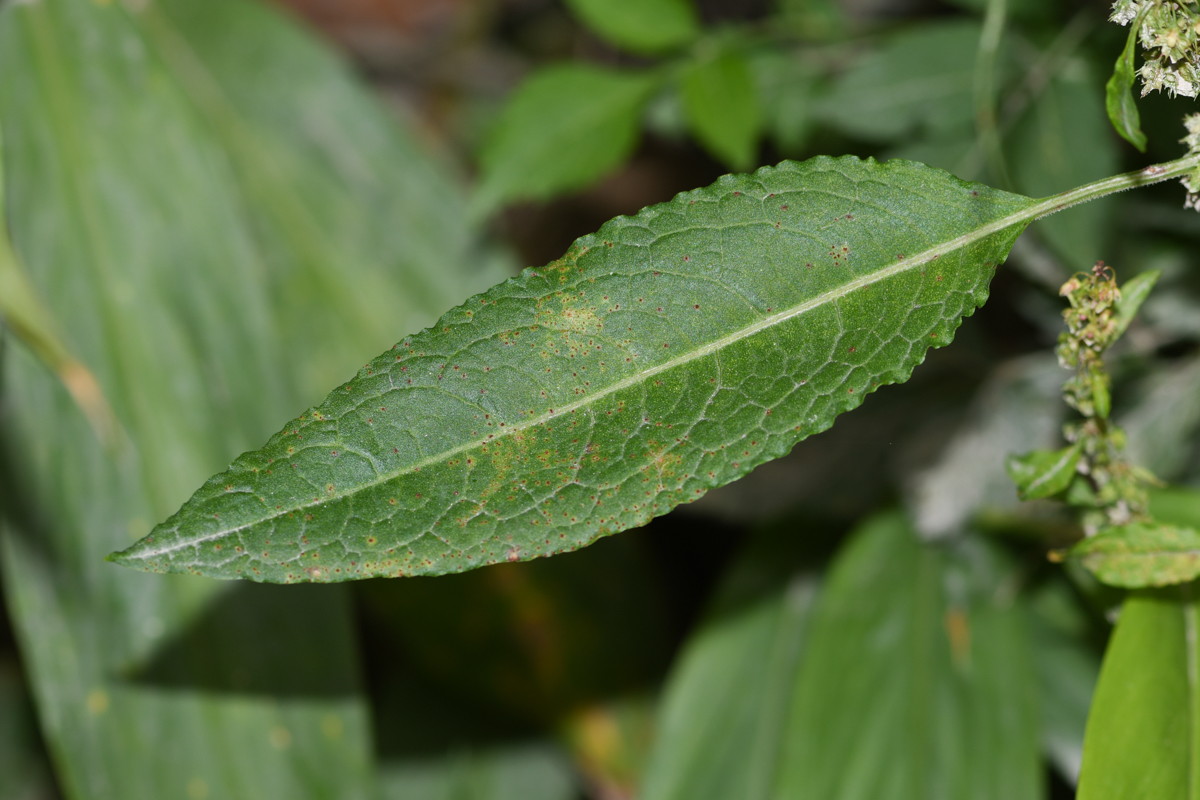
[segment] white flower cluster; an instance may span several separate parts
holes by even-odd
[[[1200,10],[1195,2],[1181,2],[1174,0],[1116,0],[1110,19],[1124,26],[1141,18],[1138,39],[1144,50],[1144,63],[1139,71],[1143,84],[1142,97],[1153,90],[1165,90],[1173,95],[1196,97],[1200,89]]]

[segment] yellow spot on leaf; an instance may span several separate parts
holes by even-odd
[[[292,742],[292,736],[290,732],[286,727],[280,725],[272,728],[269,733],[269,741],[277,750],[284,750],[290,747]]]
[[[338,740],[342,735],[344,728],[341,718],[335,714],[329,714],[324,716],[321,722],[321,729],[326,738],[332,741]]]
[[[206,781],[198,777],[194,777],[187,783],[187,794],[190,800],[206,800],[209,794],[209,787]]]
[[[95,715],[101,714],[108,710],[110,703],[109,696],[107,692],[101,689],[95,689],[89,693],[86,703],[88,710]]]
[[[953,659],[956,665],[966,668],[970,663],[970,630],[967,615],[960,609],[948,609],[945,615],[944,624],[950,642]]]

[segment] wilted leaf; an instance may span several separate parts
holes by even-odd
[[[1104,583],[1124,588],[1160,587],[1190,581],[1200,574],[1200,532],[1190,528],[1154,523],[1135,523],[1107,529],[1078,543],[1071,551],[1071,555],[1077,558]]]
[[[880,385],[906,380],[929,346],[946,343],[962,317],[984,300],[991,275],[1018,235],[1033,201],[972,184],[917,164],[821,158],[729,177],[628,218],[618,218],[575,244],[565,258],[496,287],[450,312],[433,328],[403,340],[313,409],[204,486],[182,510],[115,560],[144,569],[274,581],[343,580],[376,575],[435,574],[569,550],[645,521],[786,452],[797,441],[824,428]]]
[[[655,53],[685,45],[699,34],[699,22],[690,0],[567,0],[567,5],[591,28],[614,45],[637,53]]]
[[[1021,500],[1029,500],[1050,497],[1066,490],[1074,477],[1080,453],[1080,445],[1075,444],[1057,451],[1037,450],[1023,456],[1010,456],[1005,464],[1010,477],[1017,486],[1018,494]]]
[[[748,170],[756,161],[758,139],[762,123],[762,113],[756,85],[745,58],[737,52],[726,50],[711,56],[697,59],[684,74],[681,89],[685,113],[692,132],[703,146],[718,159],[736,170]]]
[[[633,150],[639,133],[641,110],[660,80],[653,72],[619,72],[587,65],[573,64],[539,70],[517,90],[508,102],[481,153],[482,178],[474,199],[476,210],[489,210],[503,201],[518,199],[544,199],[556,193],[585,187],[621,163]]]

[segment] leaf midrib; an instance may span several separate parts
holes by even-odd
[[[777,312],[712,341],[698,346],[678,356],[624,378],[560,408],[509,426],[498,438],[509,437],[546,423],[552,419],[590,405],[607,396],[646,381],[656,375],[719,351],[737,342],[848,295],[855,290],[874,284],[931,262],[943,255],[956,251],[986,237],[1033,218],[1035,209],[1045,205],[1043,201],[928,249],[899,263],[887,266],[857,278],[783,311]],[[296,511],[328,504],[481,446],[489,441],[481,438],[471,440],[416,461],[403,468],[355,486],[351,491],[336,493],[316,502],[302,503],[275,511],[250,522],[139,553],[138,558],[146,559],[164,555],[228,536]]]

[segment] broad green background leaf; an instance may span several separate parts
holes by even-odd
[[[207,127],[218,139],[237,179],[268,281],[278,339],[304,353],[286,364],[305,406],[344,376],[346,364],[360,363],[395,341],[397,327],[417,328],[430,324],[441,309],[510,275],[510,266],[499,252],[483,247],[465,219],[464,201],[453,179],[354,78],[347,67],[293,24],[283,24],[262,2],[167,0],[146,6],[144,29]]]
[[[1071,556],[1077,558],[1102,581],[1110,585],[1128,588],[1158,587],[1190,581],[1200,574],[1200,533],[1191,528],[1174,526],[1152,522],[1130,524],[1107,529],[1082,541],[1072,549]]]
[[[920,543],[900,514],[892,514],[869,521],[849,540],[833,565],[816,606],[789,709],[774,797],[831,799],[870,798],[1036,798],[1044,794],[1039,751],[1037,689],[1024,618],[1011,589],[1003,589],[1011,568],[985,543],[969,539],[947,549]]]
[[[1090,63],[1076,57],[1070,60],[1062,71],[1056,74],[1006,139],[1010,166],[1018,190],[1031,196],[1045,196],[1118,172],[1119,166],[1118,151]],[[1115,200],[1110,197],[1076,206],[1038,222],[1033,228],[1072,270],[1086,270],[1109,253],[1108,243]]]
[[[1189,462],[1194,446],[1194,433],[1200,425],[1200,358],[1182,358],[1176,363],[1163,365],[1148,376],[1138,387],[1134,402],[1117,420],[1128,436],[1127,456],[1132,462],[1144,466],[1163,479],[1176,478]],[[1180,524],[1200,525],[1199,521]]]
[[[607,224],[548,267],[530,270],[451,311],[433,328],[403,340],[269,441],[208,482],[182,510],[118,559],[139,568],[283,582],[440,573],[576,549],[604,535],[639,524],[788,451],[797,441],[826,427],[878,386],[906,380],[929,347],[947,342],[963,316],[984,300],[989,280],[1023,226],[1002,221],[1033,201],[958,180],[920,164],[820,158],[732,177]]]
[[[1106,108],[1109,119],[1117,133],[1132,144],[1141,152],[1145,152],[1147,139],[1145,134],[1140,130],[1140,117],[1132,91],[1135,83],[1134,58],[1142,25],[1140,16],[1130,27],[1125,47],[1115,63],[1113,73],[1106,85]]]
[[[566,0],[567,5],[594,31],[614,45],[638,53],[655,53],[685,45],[699,34],[699,21],[690,0]]]
[[[786,713],[819,581],[810,564],[807,572],[802,550],[814,531],[789,527],[773,536],[760,536],[724,579],[711,612],[691,637],[672,668],[660,706],[657,736],[640,796],[646,800],[714,800],[734,797],[750,800],[772,797],[780,746],[787,720]]]
[[[852,135],[873,140],[890,141],[920,130],[930,135],[970,127],[974,118],[973,79],[980,29],[976,22],[954,21],[920,26],[893,36],[879,50],[868,55],[834,84],[829,94],[820,101],[817,109],[822,120]]]
[[[37,740],[36,722],[32,706],[16,663],[7,652],[0,651],[0,798],[7,800],[41,800],[50,796],[50,779]]]
[[[58,323],[54,320],[13,249],[7,229],[4,196],[3,151],[0,146],[0,323],[36,355],[51,370],[56,373],[91,423],[97,436],[109,447],[117,447],[119,434],[111,411],[94,377],[67,349],[61,340]]]
[[[488,210],[505,201],[517,199],[544,199],[560,192],[582,188],[605,175],[628,157],[637,143],[642,109],[660,80],[654,73],[610,70],[582,64],[570,64],[540,70],[520,86],[509,100],[481,152],[482,177],[473,201],[477,213]]]
[[[614,698],[648,691],[665,669],[669,658],[667,618],[652,567],[639,539],[615,536],[585,550],[558,558],[499,565],[459,575],[401,581],[378,580],[361,583],[362,602],[381,628],[400,643],[410,663],[459,697],[549,730],[580,709]]]
[[[681,88],[685,115],[694,136],[713,156],[735,170],[747,170],[756,162],[758,140],[763,116],[753,75],[744,56],[734,50],[724,50],[696,59],[683,75]]]
[[[1200,700],[1195,679],[1200,661],[1195,630],[1200,621],[1193,586],[1133,592],[1122,606],[1120,617],[1106,652],[1088,723],[1078,795],[1079,800],[1102,800],[1137,797],[1197,798],[1196,743],[1200,735]]]
[[[762,111],[764,129],[783,154],[793,154],[801,151],[815,122],[815,110],[819,72],[814,66],[795,54],[770,51],[760,51],[751,54],[750,63]]]
[[[181,501],[190,485],[265,434],[281,407],[301,408],[327,379],[321,365],[362,359],[383,344],[376,337],[386,326],[423,324],[431,308],[453,302],[472,244],[461,228],[464,205],[449,179],[355,87],[346,70],[292,25],[257,4],[220,0],[175,20],[167,15],[196,5],[155,4],[139,15],[118,4],[47,0],[0,11],[0,125],[5,131],[9,225],[32,279],[64,330],[64,341],[96,375],[130,441],[115,459],[106,455],[61,387],[19,345],[4,348],[3,583],[44,730],[64,789],[71,798],[262,797],[366,797],[372,794],[370,741],[347,599],[343,593],[254,592],[187,579],[124,575],[99,559]],[[430,271],[434,283],[403,285],[417,271]],[[295,350],[282,350],[276,322]]]
[[[383,697],[377,741],[385,785],[397,797],[493,797],[572,800],[580,795],[580,771],[587,771],[590,780],[628,784],[626,749],[638,760],[645,749],[644,735],[625,738],[623,707],[645,705],[643,698],[656,687],[669,656],[667,622],[657,574],[647,556],[644,538],[614,537],[576,554],[524,563],[506,564],[434,580],[372,581],[359,584],[373,693]],[[562,743],[547,742],[545,731],[560,731]]]
[[[1078,781],[1087,718],[1100,667],[1100,652],[1089,643],[1090,622],[1066,580],[1060,577],[1036,588],[1027,599],[1029,629],[1033,660],[1038,678],[1043,751],[1065,780],[1073,785]]]
[[[1150,512],[1156,518],[1175,525],[1194,527],[1200,526],[1200,491],[1190,488],[1175,487],[1168,489],[1151,492]]]
[[[383,800],[577,800],[581,783],[563,747],[548,739],[543,728],[531,724],[527,716],[511,713],[480,685],[496,675],[493,657],[481,659],[471,641],[492,633],[484,626],[470,627],[470,615],[458,614],[464,602],[450,610],[423,605],[417,615],[429,615],[452,625],[423,639],[408,636],[395,622],[427,597],[418,581],[392,582],[380,592],[374,583],[361,584],[363,642],[376,719],[374,735]],[[506,641],[507,651],[536,649],[547,643],[535,615],[545,608],[536,601],[522,608],[524,619],[505,620],[504,612],[490,612],[489,621],[504,620],[506,633],[518,628],[523,634]],[[438,671],[443,662],[428,658],[430,653],[463,661],[450,676]],[[388,605],[390,600],[400,600],[401,609]],[[499,590],[485,600],[495,600]]]

